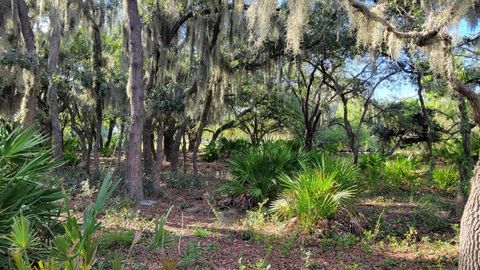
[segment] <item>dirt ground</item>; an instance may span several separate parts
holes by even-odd
[[[200,164],[201,177],[198,183],[192,184],[188,187],[176,187],[165,179],[164,190],[160,196],[148,196],[144,206],[132,204],[126,199],[116,198],[110,207],[102,217],[102,230],[132,230],[142,237],[133,247],[127,244],[110,246],[107,250],[99,250],[99,254],[106,258],[112,256],[114,250],[121,250],[123,257],[127,262],[127,269],[278,269],[455,269],[457,250],[456,240],[445,241],[440,239],[450,239],[446,233],[442,235],[437,234],[431,239],[424,238],[420,229],[409,236],[389,237],[385,236],[370,240],[352,235],[331,237],[320,237],[316,235],[304,235],[296,233],[287,225],[280,223],[258,225],[258,230],[254,227],[245,225],[244,218],[246,213],[237,209],[224,207],[216,190],[228,179],[227,168],[223,162]],[[415,211],[416,203],[389,201],[380,201],[366,197],[358,203],[358,211],[364,214],[369,221],[367,229],[374,230],[376,221],[381,214],[386,227],[407,231],[406,224]],[[151,249],[148,244],[153,232],[153,220],[164,215],[171,207],[166,226],[167,230],[173,233],[173,240],[163,249]],[[71,201],[79,209],[89,201],[79,195]],[[269,226],[278,226],[270,231]],[[176,265],[176,268],[169,268],[168,265]]]

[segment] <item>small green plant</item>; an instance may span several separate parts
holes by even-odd
[[[433,170],[432,175],[432,179],[434,183],[434,185],[442,190],[449,192],[455,191],[458,185],[459,179],[459,173],[457,168],[453,165],[447,165],[449,166],[441,167],[437,167]]]
[[[110,248],[114,246],[124,247],[128,246],[133,242],[134,236],[134,232],[131,230],[113,230],[111,231],[106,231],[100,234],[100,235],[97,240],[99,247],[106,248]]]
[[[348,187],[347,183],[342,183],[342,178],[337,176],[337,172],[333,171],[328,173],[320,169],[311,169],[300,173],[294,178],[286,176],[282,177],[280,180],[285,189],[278,199],[272,203],[271,210],[275,215],[283,218],[287,218],[297,217],[302,228],[307,231],[313,230],[320,221],[325,220],[332,220],[335,214],[341,209],[345,209],[350,203],[355,196],[355,191],[353,187]]]
[[[240,270],[245,270],[249,269],[254,270],[267,270],[271,269],[271,265],[263,258],[261,258],[257,260],[254,262],[248,262],[244,263],[243,260],[244,259],[240,257],[238,261],[238,265]]]
[[[283,143],[267,142],[255,147],[249,148],[246,152],[235,155],[230,159],[229,164],[234,179],[220,189],[220,191],[229,195],[234,198],[235,204],[248,208],[254,207],[257,203],[266,199],[273,200],[278,195],[282,188],[278,181],[279,177],[284,174],[290,175],[299,170],[302,162],[306,160],[307,155],[301,151],[293,151]]]
[[[38,264],[49,264],[49,269],[53,270],[62,268],[67,269],[91,269],[97,261],[96,254],[98,246],[96,241],[93,237],[94,233],[99,229],[100,223],[97,219],[97,215],[103,211],[109,198],[118,185],[119,181],[115,182],[111,182],[111,174],[108,174],[103,181],[98,193],[96,201],[85,210],[83,214],[83,223],[79,223],[76,217],[74,217],[68,208],[66,220],[63,224],[66,234],[57,236],[52,240],[52,256]],[[17,269],[33,270],[32,265],[33,261],[29,255],[35,242],[35,236],[29,221],[25,217],[21,216],[15,222],[12,228],[11,236],[9,240],[13,248],[11,255]]]
[[[66,163],[67,165],[74,166],[78,164],[81,160],[81,158],[78,154],[81,150],[80,145],[80,141],[76,138],[65,138],[63,142],[63,151],[62,158]]]
[[[296,234],[292,234],[291,236],[285,238],[282,243],[281,246],[280,250],[282,254],[283,255],[287,255],[291,250],[294,247],[297,236]]]
[[[212,162],[218,159],[220,155],[219,150],[216,144],[208,144],[204,149],[204,155],[202,156],[202,160],[208,162]]]
[[[166,214],[161,217],[154,220],[154,232],[150,245],[153,248],[158,249],[158,248],[162,249],[169,246],[173,243],[173,237],[172,233],[165,229],[165,226],[167,222],[167,219],[173,207],[174,206],[170,207]]]
[[[182,256],[177,266],[181,269],[188,269],[189,266],[200,257],[201,253],[201,246],[199,242],[193,243],[193,242],[188,245],[187,249]]]
[[[412,157],[397,156],[394,160],[387,160],[385,164],[385,168],[384,177],[387,185],[394,188],[407,191],[413,191],[418,189],[421,184],[419,174],[418,172],[419,168],[419,159]]]
[[[385,160],[384,156],[379,153],[372,153],[366,154],[361,156],[359,160],[358,166],[360,170],[363,174],[364,181],[366,182],[361,186],[375,192],[381,191],[384,186],[382,181],[385,168]]]
[[[23,215],[18,216],[20,217],[15,217],[10,235],[7,239],[12,243],[11,254],[17,268],[20,269],[32,269],[28,264],[30,261],[29,254],[37,248],[39,247],[39,242],[35,239],[34,232],[33,228],[30,221],[26,219]]]
[[[209,236],[210,236],[211,232],[208,230],[207,229],[195,228],[194,231],[194,235],[198,237],[205,238]]]

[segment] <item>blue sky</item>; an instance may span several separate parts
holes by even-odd
[[[402,99],[410,97],[416,98],[416,86],[412,84],[409,80],[400,76],[396,76],[394,83],[385,82],[381,85],[379,87],[373,96],[377,99],[384,99],[395,100]],[[459,35],[461,38],[480,33],[480,25],[477,24],[474,28],[470,27],[468,23],[464,20],[462,20],[454,31],[458,31]]]

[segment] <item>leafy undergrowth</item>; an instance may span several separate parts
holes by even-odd
[[[452,209],[453,200],[435,195],[412,195],[408,197],[364,197],[358,204],[358,210],[368,221],[367,229],[362,236],[335,230],[317,230],[308,235],[298,232],[297,219],[281,221],[261,207],[245,212],[232,208],[221,208],[221,198],[211,192],[226,182],[218,177],[218,170],[225,170],[223,163],[211,164],[201,164],[204,174],[199,182],[187,188],[182,188],[170,181],[183,181],[184,177],[173,178],[166,181],[161,196],[149,198],[156,202],[147,206],[137,206],[127,199],[114,198],[110,207],[102,217],[102,231],[97,235],[100,245],[99,254],[102,260],[112,261],[116,255],[125,259],[126,269],[456,269],[458,228],[457,219],[444,209]],[[169,233],[169,237],[163,248],[152,248],[151,241],[155,234],[155,219],[165,214],[171,208],[165,227]],[[74,204],[86,201],[85,196],[77,200],[73,199]],[[134,246],[130,245],[137,236],[141,236]]]

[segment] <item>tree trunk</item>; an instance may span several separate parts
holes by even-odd
[[[86,166],[85,168],[87,173],[90,174],[91,160],[90,158],[91,156],[93,142],[93,138],[92,134],[89,134],[87,137],[87,149],[86,162]]]
[[[465,192],[465,188],[468,182],[468,178],[470,177],[473,165],[472,155],[471,134],[471,127],[469,123],[467,108],[464,97],[458,95],[458,107],[460,114],[460,133],[462,138],[463,154],[463,159],[457,161],[460,175],[460,179],[457,191],[457,214],[461,215],[463,212],[463,208],[465,205],[466,196]]]
[[[213,91],[212,89],[208,89],[208,91],[205,102],[205,106],[204,106],[199,125],[196,135],[195,140],[195,144],[192,155],[192,160],[193,174],[196,175],[198,174],[198,169],[197,165],[198,155],[199,148],[202,140],[203,131],[207,123],[207,119],[211,106],[213,95]]]
[[[182,154],[183,160],[182,158],[183,167],[183,171],[185,175],[187,172],[187,161],[186,163],[187,157],[187,147],[185,131],[182,136]]]
[[[104,147],[109,148],[110,146],[113,134],[113,131],[115,127],[116,122],[116,118],[114,117],[112,117],[109,122],[108,134],[107,135],[107,140],[104,146]]]
[[[479,244],[480,234],[480,164],[477,160],[477,164],[475,167],[473,176],[471,180],[471,189],[470,194],[464,209],[461,221],[460,242],[459,269],[464,270],[476,270],[480,269],[480,248]]]
[[[359,150],[358,148],[356,135],[350,123],[348,113],[348,100],[345,96],[344,94],[340,94],[343,105],[343,114],[344,126],[348,139],[349,147],[353,154],[353,163],[356,164],[358,163],[358,154]]]
[[[143,142],[143,155],[144,167],[145,173],[150,173],[152,168],[153,162],[153,157],[151,149],[152,149],[153,145],[153,135],[152,118],[148,117],[145,121],[144,125]]]
[[[359,140],[358,136],[356,136],[354,135],[353,139],[352,148],[353,160],[353,164],[358,164],[359,158],[359,151],[360,151],[359,147],[360,145],[358,140]]]
[[[153,189],[154,193],[157,194],[159,193],[161,189],[160,176],[162,169],[164,156],[163,141],[164,132],[163,125],[159,123],[157,126],[157,138],[156,145],[157,143],[156,156],[154,168],[152,171],[152,175]]]
[[[471,128],[469,120],[467,108],[465,100],[462,96],[458,96],[458,106],[460,114],[460,133],[462,137],[462,144],[464,153],[466,170],[467,172],[471,172],[473,168],[472,150],[471,137]]]
[[[193,151],[195,147],[195,133],[193,132],[189,132],[188,135],[188,152],[193,152]]]
[[[35,123],[37,119],[37,92],[40,84],[39,80],[40,80],[38,73],[38,60],[34,35],[32,29],[28,12],[28,8],[24,0],[17,0],[17,6],[19,21],[20,19],[21,30],[25,45],[29,56],[33,61],[34,65],[31,70],[25,70],[31,81],[27,83],[23,99],[21,104],[22,124],[23,127],[29,126]]]
[[[68,107],[67,108],[68,112],[69,110],[70,118],[70,124],[72,129],[77,135],[80,141],[80,145],[82,154],[82,158],[85,162],[87,160],[88,152],[87,139],[83,132],[78,126],[75,119],[75,112],[72,108]]]
[[[48,68],[50,75],[50,84],[48,96],[49,106],[49,116],[51,124],[52,130],[52,136],[54,144],[54,156],[57,158],[61,157],[63,152],[62,131],[60,122],[59,118],[58,99],[58,85],[56,81],[57,79],[58,69],[57,65],[58,61],[60,41],[60,33],[59,29],[60,27],[57,20],[57,14],[56,7],[52,6],[50,12],[50,30],[51,28],[50,37],[50,47],[48,63]]]
[[[94,160],[95,174],[98,175],[99,173],[99,155],[100,147],[102,143],[102,133],[103,111],[103,93],[101,93],[101,84],[103,83],[102,68],[102,45],[100,29],[97,26],[94,31],[93,45],[93,52],[95,80],[94,86],[95,92],[96,101],[95,108],[95,125],[96,133],[94,149]]]
[[[171,173],[176,173],[178,169],[178,165],[180,146],[183,135],[185,131],[185,127],[186,123],[185,124],[184,116],[182,116],[180,127],[176,134],[175,134],[173,143],[171,147],[171,155],[170,153],[171,158],[171,162],[170,167]]]
[[[116,169],[118,170],[121,160],[121,158],[123,154],[123,145],[125,126],[125,122],[126,121],[122,120],[120,128],[119,140],[118,141],[116,152]]]
[[[167,128],[165,124],[164,125],[164,140],[163,144],[165,160],[167,161],[171,161],[171,149],[174,142],[174,136],[175,134],[174,127],[170,126],[173,124],[171,122],[169,127]]]
[[[313,146],[313,136],[314,138],[313,131],[309,128],[307,126],[305,133],[305,139],[304,144],[305,148],[307,151],[312,150]]]
[[[130,99],[130,124],[128,139],[126,167],[126,181],[130,196],[137,200],[143,200],[144,196],[143,191],[143,179],[142,161],[141,159],[144,117],[144,106],[143,69],[143,51],[141,34],[142,28],[142,23],[138,11],[137,0],[124,0],[124,9],[126,13],[127,27],[129,35],[129,64],[128,95]]]
[[[466,170],[464,162],[460,161],[456,162],[457,167],[458,167],[460,179],[459,178],[459,183],[457,188],[456,201],[456,207],[455,211],[457,216],[460,217],[462,216],[464,207],[465,207],[466,196],[465,191],[465,186],[468,180],[469,174]]]
[[[420,71],[417,75],[417,92],[421,108],[422,114],[425,119],[427,126],[427,147],[429,162],[429,174],[431,178],[435,166],[435,162],[433,154],[433,144],[432,125],[430,117],[428,114],[423,97],[422,90],[423,92],[423,85],[421,81],[421,80],[423,76],[421,72]]]

